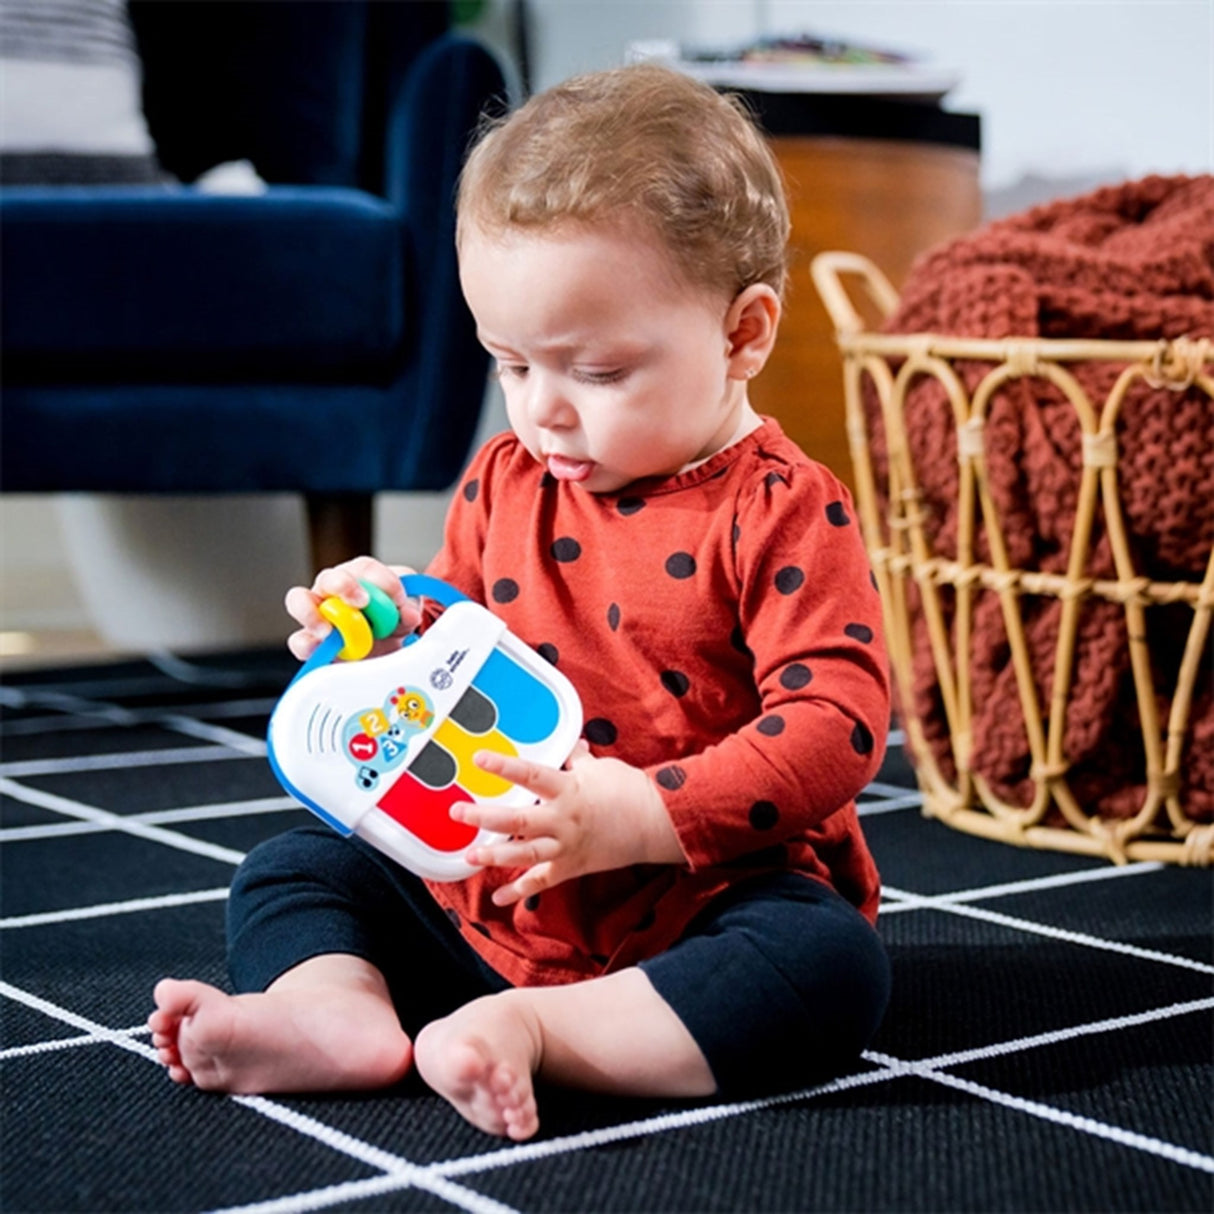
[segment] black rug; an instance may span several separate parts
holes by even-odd
[[[117,664],[10,676],[2,687],[0,1013],[4,1137],[0,1206],[4,1211],[399,1210],[529,1211],[1056,1210],[1207,1211],[1214,1207],[1212,1044],[1212,900],[1209,874],[1140,863],[1122,867],[970,839],[923,818],[897,745],[865,799],[865,825],[887,885],[880,924],[895,963],[895,997],[876,1044],[855,1071],[815,1089],[756,1103],[626,1101],[543,1089],[539,1138],[517,1146],[480,1134],[415,1081],[387,1094],[333,1098],[225,1098],[175,1086],[154,1061],[144,1026],[154,982],[166,973],[224,983],[223,908],[232,868],[256,841],[310,818],[282,796],[263,758],[267,714],[294,667],[286,655],[258,653]]]

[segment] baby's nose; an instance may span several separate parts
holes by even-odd
[[[529,415],[534,425],[541,428],[556,428],[567,427],[576,420],[576,412],[558,377],[543,375],[534,375],[531,379],[528,403]]]

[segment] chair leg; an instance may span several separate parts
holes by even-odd
[[[349,493],[314,493],[305,495],[308,525],[310,555],[314,572],[330,567],[356,556],[370,553],[373,539],[373,495]]]

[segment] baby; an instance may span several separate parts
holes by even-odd
[[[412,1070],[479,1128],[521,1141],[539,1128],[534,1078],[603,1092],[668,1098],[750,1094],[805,1084],[852,1063],[878,1026],[888,998],[888,962],[874,927],[880,884],[853,801],[878,768],[890,714],[878,597],[847,490],[750,406],[747,387],[772,352],[781,313],[790,223],[780,177],[765,141],[737,103],[669,69],[638,66],[573,78],[489,126],[469,156],[458,198],[458,247],[464,293],[501,380],[511,427],[475,455],[452,501],[442,548],[427,570],[487,606],[574,682],[585,704],[585,738],[562,770],[484,751],[477,764],[535,794],[529,809],[457,804],[451,817],[507,836],[470,853],[478,872],[460,883],[426,883],[364,844],[317,825],[286,833],[255,848],[236,875],[229,904],[229,958],[235,996],[198,982],[165,979],[156,987],[152,1039],[172,1079],[210,1090],[264,1092],[385,1087]],[[328,630],[316,606],[329,595],[365,606],[364,578],[391,595],[402,611],[401,636],[420,622],[393,569],[364,556],[289,591],[293,653],[304,659]]]

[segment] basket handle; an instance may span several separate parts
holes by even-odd
[[[863,255],[839,251],[828,251],[815,256],[811,265],[811,272],[814,282],[839,336],[850,336],[862,332],[866,326],[842,281],[843,275],[858,276],[867,294],[880,311],[883,317],[891,314],[898,305],[899,294],[875,264]]]

